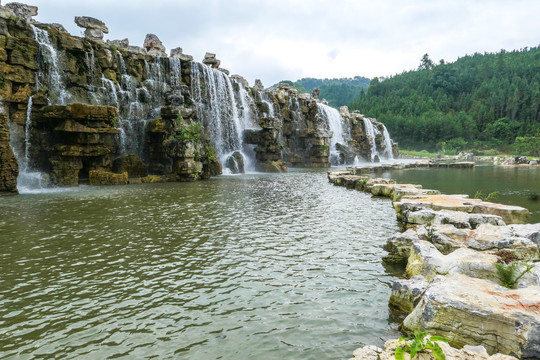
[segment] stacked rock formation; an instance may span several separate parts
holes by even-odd
[[[104,34],[106,34],[109,32],[107,27],[102,21],[92,17],[83,16],[81,17],[75,17],[75,23],[80,27],[85,29],[85,38],[94,41],[103,41]]]

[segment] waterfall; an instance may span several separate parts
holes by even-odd
[[[340,165],[340,152],[337,148],[338,143],[343,146],[347,146],[347,143],[343,136],[344,132],[344,121],[339,112],[335,109],[329,106],[319,103],[317,104],[319,112],[322,116],[329,130],[333,132],[330,145],[330,160],[331,164],[336,165]]]
[[[17,146],[14,136],[11,140],[11,145],[14,151],[15,156],[19,165],[19,175],[17,179],[17,187],[20,193],[26,193],[34,191],[39,191],[45,187],[46,183],[44,176],[41,172],[33,170],[31,167],[30,153],[31,143],[30,139],[32,128],[31,111],[33,103],[33,96],[29,96],[28,105],[26,114],[25,135],[24,150]],[[21,150],[25,153],[21,154]]]
[[[35,39],[38,43],[39,47],[40,66],[36,76],[36,90],[38,90],[43,86],[49,87],[49,102],[57,102],[64,105],[69,97],[66,91],[59,72],[59,64],[57,52],[50,41],[48,32],[37,27],[31,24]],[[30,157],[32,125],[32,117],[33,95],[31,95],[28,100],[26,115],[26,120],[24,130],[24,149],[17,144],[22,141],[16,136],[12,136],[10,143],[19,166],[19,175],[17,179],[17,185],[19,192],[23,193],[35,191],[41,191],[47,183],[44,176],[41,172],[33,170]],[[12,134],[17,133],[12,130]]]
[[[204,127],[208,129],[219,161],[224,167],[229,159],[236,151],[242,155],[246,169],[250,170],[253,162],[246,153],[248,148],[243,144],[243,133],[246,129],[256,127],[246,99],[248,93],[238,84],[239,91],[235,94],[232,81],[225,73],[202,64],[193,62],[191,66],[192,82],[192,95],[197,108],[198,115]],[[239,97],[240,103],[235,99]]]
[[[383,135],[385,148],[384,151],[384,156],[388,159],[393,159],[392,142],[389,133],[387,129],[383,123]]]
[[[35,39],[39,45],[39,54],[42,59],[42,62],[45,66],[46,74],[43,74],[41,67],[38,72],[38,77],[36,87],[38,90],[43,85],[48,86],[50,99],[49,102],[64,105],[68,103],[70,99],[69,95],[66,90],[65,85],[58,70],[59,68],[59,61],[57,51],[51,44],[48,32],[33,25],[31,25],[33,30]],[[41,82],[46,79],[46,84]]]
[[[170,81],[171,87],[175,88],[180,87],[182,79],[181,68],[181,63],[180,59],[174,58],[170,57],[172,58],[169,58],[170,70]]]
[[[383,129],[382,134],[380,130],[373,123],[371,119],[367,118],[363,118],[364,123],[365,127],[365,132],[367,139],[371,146],[371,159],[372,163],[375,159],[375,155],[379,157],[383,156],[387,159],[393,159],[392,144],[390,136],[384,124],[381,124]],[[381,148],[382,152],[377,149],[377,144],[376,139],[377,135],[382,135],[383,139],[384,145],[384,149]]]
[[[378,133],[379,132],[373,124],[369,118],[363,118],[365,130],[366,137],[368,141],[371,146],[371,159],[369,159],[373,162],[375,158],[376,155],[379,155],[377,150],[376,141],[376,133]]]
[[[117,50],[114,55],[118,70],[118,83],[114,82],[102,75],[101,82],[102,103],[118,108],[118,127],[120,131],[120,154],[135,154],[144,159],[145,131],[148,121],[160,117],[160,110],[163,105],[166,92],[171,88],[179,88],[181,84],[181,64],[179,59],[170,58],[168,70],[164,58],[158,58],[153,62],[144,61],[144,79],[141,83],[137,78],[129,74],[125,61],[121,53]]]
[[[267,104],[269,111],[268,109],[268,113],[263,113],[263,116],[270,117],[274,117],[275,115],[274,103],[271,100],[270,102],[270,97],[268,93],[264,91],[263,91],[259,94],[261,94],[261,100],[262,102]]]

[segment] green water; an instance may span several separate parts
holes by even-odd
[[[297,172],[279,175],[252,175],[221,177],[202,182],[137,185],[110,187],[84,187],[71,191],[31,194],[0,198],[0,358],[15,359],[47,358],[78,359],[135,358],[177,359],[347,359],[354,349],[365,344],[382,344],[383,339],[396,336],[387,306],[393,274],[381,266],[382,246],[387,237],[398,230],[394,211],[388,199],[375,199],[364,193],[330,185],[324,172]]]
[[[395,179],[400,183],[408,183],[421,184],[424,188],[437,189],[446,194],[467,194],[473,198],[478,191],[487,194],[498,191],[498,196],[492,201],[510,205],[522,206],[532,212],[531,223],[540,222],[540,169],[535,167],[510,167],[477,165],[474,169],[466,169],[422,168],[392,171],[383,173],[382,177]]]

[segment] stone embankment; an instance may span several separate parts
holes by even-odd
[[[394,281],[389,305],[407,314],[401,326],[403,330],[409,332],[417,328],[449,339],[449,345],[440,344],[448,359],[539,359],[540,353],[540,224],[526,224],[531,212],[523,208],[470,199],[465,195],[442,195],[438,190],[423,189],[420,185],[396,183],[392,180],[372,177],[377,171],[429,165],[425,161],[417,164],[388,164],[328,172],[328,178],[334,184],[368,192],[376,196],[391,197],[398,218],[407,230],[390,237],[384,247],[388,252],[383,262],[404,264],[405,278]],[[354,359],[391,359],[398,344],[396,340],[390,340],[383,349],[367,347],[356,350]]]

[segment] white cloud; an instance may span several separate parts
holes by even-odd
[[[540,13],[540,2],[533,0],[492,0],[488,1],[470,0],[437,1],[411,0],[406,2],[395,0],[262,0],[258,1],[238,0],[221,1],[215,0],[138,0],[122,1],[96,0],[89,2],[66,0],[33,0],[32,4],[39,6],[38,21],[62,23],[73,35],[82,32],[73,23],[73,16],[92,16],[103,20],[110,28],[109,39],[129,38],[132,45],[141,45],[147,32],[157,34],[168,49],[180,47],[200,61],[206,51],[216,52],[224,67],[247,78],[251,82],[260,77],[267,86],[284,79],[295,80],[302,77],[381,76],[394,74],[415,68],[424,53],[428,53],[435,62],[442,58],[451,62],[459,56],[479,52],[537,46],[540,27],[535,15]]]

